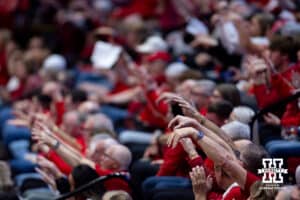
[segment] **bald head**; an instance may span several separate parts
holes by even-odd
[[[128,170],[128,168],[132,160],[132,155],[129,149],[126,146],[119,144],[118,145],[114,145],[108,148],[111,150],[112,154],[111,156],[116,160],[118,160],[120,165],[120,169],[118,170]]]
[[[89,146],[89,150],[88,154],[91,159],[95,162],[99,164],[101,163],[101,157],[103,154],[105,150],[114,145],[117,145],[118,143],[115,139],[111,138],[104,138],[106,139],[92,140]]]

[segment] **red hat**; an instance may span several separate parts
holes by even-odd
[[[155,61],[160,60],[167,62],[169,62],[171,59],[171,57],[169,53],[167,52],[159,51],[161,52],[156,52],[152,54],[151,54],[147,57],[147,61],[151,62]]]

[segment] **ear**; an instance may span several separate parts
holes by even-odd
[[[112,166],[113,169],[118,170],[120,167],[121,166],[117,163],[114,163]]]

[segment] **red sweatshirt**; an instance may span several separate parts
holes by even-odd
[[[255,85],[253,88],[254,93],[256,97],[257,102],[260,108],[263,108],[284,98],[290,95],[293,89],[290,84],[292,84],[292,76],[296,74],[296,73],[300,74],[300,65],[294,65],[290,67],[285,71],[279,74],[276,74],[272,75],[271,80],[271,87],[269,88],[265,85],[263,84],[259,85]]]

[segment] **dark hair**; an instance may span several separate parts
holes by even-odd
[[[234,107],[240,105],[241,100],[240,93],[236,86],[232,84],[228,84],[224,83],[226,84],[219,84],[216,88],[217,92],[218,90],[223,99],[230,102]]]
[[[222,101],[219,101],[209,105],[207,110],[211,113],[215,113],[217,116],[223,120],[227,119],[230,115],[233,109],[233,105],[229,102],[225,100],[220,100]]]
[[[298,43],[296,39],[296,38],[289,36],[284,36],[276,35],[271,38],[270,47],[270,49],[273,51],[279,51],[281,54],[286,55],[287,55],[290,61],[295,62],[297,59],[297,49]]]
[[[76,89],[72,91],[71,96],[72,102],[76,104],[77,103],[81,103],[87,100],[88,99],[87,97],[87,93],[85,91],[78,89]]]
[[[37,95],[37,97],[38,101],[44,109],[50,109],[50,106],[52,101],[52,97],[47,95],[41,94]]]
[[[257,170],[262,168],[262,159],[264,158],[268,158],[269,156],[268,152],[261,146],[257,145],[253,143],[249,143],[251,144],[246,145],[245,149],[242,151],[241,152],[240,158],[243,163],[245,168],[249,171],[255,174],[257,174]]]

